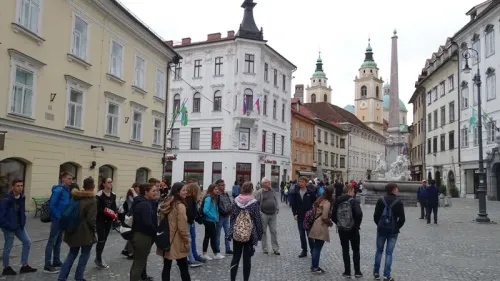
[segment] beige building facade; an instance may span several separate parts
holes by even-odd
[[[425,93],[425,88],[421,86],[417,81],[415,91],[408,103],[413,104],[413,122],[411,126],[411,131],[410,135],[411,141],[411,147],[410,156],[411,166],[410,168],[412,180],[419,181],[426,179],[425,170],[425,155],[426,157],[425,149],[426,121]],[[423,79],[422,75],[419,79]]]
[[[340,182],[344,182],[347,178],[347,156],[348,152],[346,144],[346,139],[349,132],[328,122],[318,118],[313,119],[316,121],[314,138],[315,144],[315,150],[317,169],[316,174],[319,179],[325,181],[332,183],[337,180]]]
[[[114,191],[122,197],[134,181],[144,182],[150,177],[162,177],[163,140],[167,81],[167,66],[176,54],[166,43],[115,0],[98,0],[92,1],[6,0],[2,5],[0,59],[0,85],[4,85],[0,92],[0,129],[5,138],[4,146],[0,153],[0,196],[8,192],[11,181],[16,178],[25,179],[25,193],[28,198],[49,196],[51,186],[57,183],[60,172],[68,171],[74,174],[76,183],[82,184],[84,178],[91,176],[96,179],[111,177],[114,182]]]

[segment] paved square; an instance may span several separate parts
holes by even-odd
[[[439,225],[428,225],[422,220],[418,220],[419,208],[406,208],[407,221],[400,234],[394,254],[393,276],[396,280],[419,281],[425,280],[470,281],[474,280],[489,281],[500,281],[500,224],[492,225],[479,225],[471,222],[477,212],[477,201],[472,199],[455,199],[451,208],[439,208]],[[310,257],[302,259],[297,258],[300,248],[296,223],[292,218],[291,210],[283,204],[279,215],[278,230],[281,256],[264,255],[259,245],[252,260],[251,280],[258,281],[340,280],[346,280],[340,276],[343,270],[342,254],[339,240],[334,228],[331,229],[331,243],[326,243],[323,249],[320,264],[328,273],[321,276],[312,276],[309,271],[311,261]],[[93,264],[95,249],[90,260],[86,276],[87,280],[127,280],[131,262],[119,254],[125,243],[115,231],[111,234],[103,257],[110,266],[109,270],[97,270]],[[43,265],[45,240],[48,235],[48,224],[42,224],[38,220],[30,219],[28,229],[33,242],[30,258],[31,265],[36,267],[41,271],[34,274],[11,277],[0,277],[1,280],[52,281],[57,280],[57,275],[44,274],[41,270]],[[363,206],[364,218],[361,231],[361,260],[362,270],[365,276],[362,280],[372,280],[371,273],[375,250],[375,225],[373,221],[374,206]],[[193,281],[223,281],[230,280],[229,272],[230,256],[223,260],[209,262],[202,267],[189,270]],[[161,280],[162,260],[152,252],[149,260],[148,273],[157,280]],[[500,221],[500,202],[488,202],[488,210],[491,219]],[[19,267],[20,247],[18,242],[12,252],[11,264],[17,271]],[[198,225],[197,245],[200,251],[204,232],[203,227]],[[172,272],[173,280],[180,280],[178,269],[174,266]],[[65,258],[68,248],[64,243],[62,258]],[[3,234],[0,238],[0,248],[3,248]],[[241,280],[241,262],[238,279]],[[70,280],[74,276],[74,267]]]

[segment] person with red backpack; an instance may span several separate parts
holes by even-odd
[[[395,281],[391,276],[392,254],[396,244],[401,227],[405,224],[405,215],[403,202],[397,197],[398,193],[398,187],[396,183],[388,183],[385,188],[387,193],[386,195],[378,200],[375,207],[374,216],[374,221],[377,226],[377,235],[376,246],[377,248],[375,258],[373,274],[375,279],[380,279],[379,271],[381,263],[382,255],[384,251],[384,247],[387,243],[386,250],[385,265],[383,275],[385,281]]]
[[[233,241],[233,258],[232,258],[230,271],[231,281],[235,281],[236,279],[239,263],[242,256],[243,256],[243,280],[248,281],[250,276],[251,266],[251,258],[255,251],[255,247],[262,238],[263,233],[260,212],[260,204],[253,196],[253,184],[250,182],[246,182],[241,186],[240,193],[236,198],[231,213],[229,230],[226,238]]]

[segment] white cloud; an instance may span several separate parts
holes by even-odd
[[[309,84],[310,77],[314,71],[319,48],[321,48],[325,71],[329,79],[329,83],[333,89],[333,103],[342,107],[354,103],[354,78],[363,60],[368,37],[370,35],[375,59],[384,80],[388,80],[390,73],[391,38],[393,30],[397,28],[399,39],[399,89],[400,97],[406,105],[414,91],[414,83],[427,58],[441,45],[467,22],[468,18],[465,14],[471,7],[482,1],[454,0],[423,0],[417,1],[385,0],[379,1],[367,0],[345,1],[311,0],[306,1],[292,0],[254,0],[257,4],[254,10],[255,22],[264,29],[264,37],[271,46],[295,64],[298,68],[294,75],[293,84]],[[209,33],[221,32],[224,36],[228,30],[237,31],[243,17],[243,10],[240,6],[243,0],[218,0],[214,1],[200,0],[120,0],[123,4],[166,40],[180,41],[183,37],[191,37],[193,41],[204,41]],[[412,119],[412,108],[407,105],[409,123]]]

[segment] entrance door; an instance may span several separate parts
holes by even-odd
[[[435,173],[436,187],[438,187],[438,189],[441,185],[441,173],[440,171],[436,171]]]
[[[238,183],[243,184],[244,182],[251,181],[251,163],[236,163],[236,179]]]

